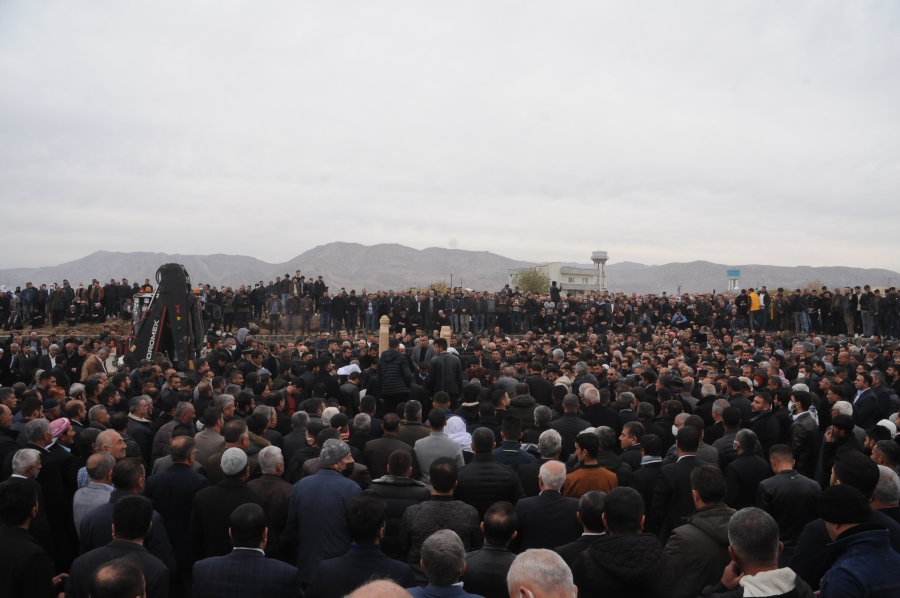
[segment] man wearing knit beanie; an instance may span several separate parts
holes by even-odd
[[[822,579],[820,598],[850,598],[868,596],[900,596],[900,578],[896,575],[900,568],[900,555],[892,549],[888,531],[884,526],[871,522],[873,512],[868,499],[861,491],[849,485],[839,484],[827,488],[818,499],[818,511],[834,543],[829,546],[836,560]]]

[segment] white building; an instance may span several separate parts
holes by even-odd
[[[537,265],[531,268],[508,269],[509,284],[513,285],[513,277],[522,272],[534,269],[544,272],[552,281],[556,281],[564,296],[569,294],[580,296],[594,292],[607,290],[607,284],[605,268],[605,264],[608,259],[608,253],[604,251],[593,251],[591,260],[596,264],[597,268],[583,268],[565,265],[561,262],[551,262]]]

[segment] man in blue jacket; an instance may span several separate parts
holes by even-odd
[[[822,579],[820,598],[848,598],[868,596],[900,596],[900,578],[896,575],[900,568],[900,555],[891,548],[889,533],[885,527],[871,521],[872,509],[866,496],[856,488],[844,484],[828,487],[818,499],[818,511],[833,542],[830,547],[836,561]]]
[[[320,561],[346,555],[350,548],[351,540],[346,524],[345,511],[347,504],[361,492],[360,486],[342,475],[349,464],[354,462],[348,445],[335,438],[324,441],[319,457],[323,468],[317,473],[304,478],[295,484],[291,493],[286,531],[287,538],[298,547],[298,566],[301,582],[310,583]]]

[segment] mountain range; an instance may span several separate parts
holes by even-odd
[[[248,256],[217,254],[205,256],[142,252],[120,252],[98,251],[82,258],[55,266],[0,270],[0,283],[10,287],[20,286],[30,281],[35,284],[68,281],[75,287],[82,281],[86,286],[95,278],[102,282],[125,277],[132,281],[155,280],[155,271],[161,264],[174,262],[184,264],[194,284],[237,285],[273,280],[276,276],[293,275],[298,268],[307,278],[322,276],[331,289],[402,289],[427,286],[439,280],[457,286],[478,289],[498,290],[508,281],[507,269],[527,267],[535,264],[490,253],[433,247],[419,250],[397,244],[362,245],[354,243],[334,242],[311,249],[284,263],[272,264]],[[746,265],[728,266],[705,261],[656,265],[625,262],[607,264],[609,289],[613,291],[646,293],[657,292],[704,292],[727,289],[726,270],[734,267],[741,270],[740,284],[744,287],[766,285],[771,289],[780,287],[793,288],[812,281],[830,286],[861,285],[883,286],[900,285],[900,273],[888,270],[841,267]],[[592,264],[581,264],[592,269]]]

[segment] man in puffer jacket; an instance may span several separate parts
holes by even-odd
[[[736,511],[723,503],[726,490],[726,479],[716,465],[705,465],[692,470],[690,477],[693,499],[697,510],[688,517],[686,524],[676,528],[667,542],[665,550],[672,560],[674,570],[679,572],[672,589],[672,597],[677,598],[696,598],[706,586],[717,584],[725,567],[730,564],[731,558],[728,552],[728,522]]]
[[[579,598],[636,598],[662,598],[671,596],[674,573],[672,562],[655,535],[642,533],[644,521],[644,502],[639,492],[631,488],[620,487],[610,490],[605,499],[603,519],[607,528],[607,535],[601,536],[573,562],[572,570]]]
[[[409,396],[410,387],[412,380],[412,375],[407,357],[399,351],[400,342],[398,338],[393,337],[389,339],[389,348],[380,356],[377,366],[377,374],[380,384],[381,399],[385,402],[386,412],[395,413],[398,404],[407,400]]]

